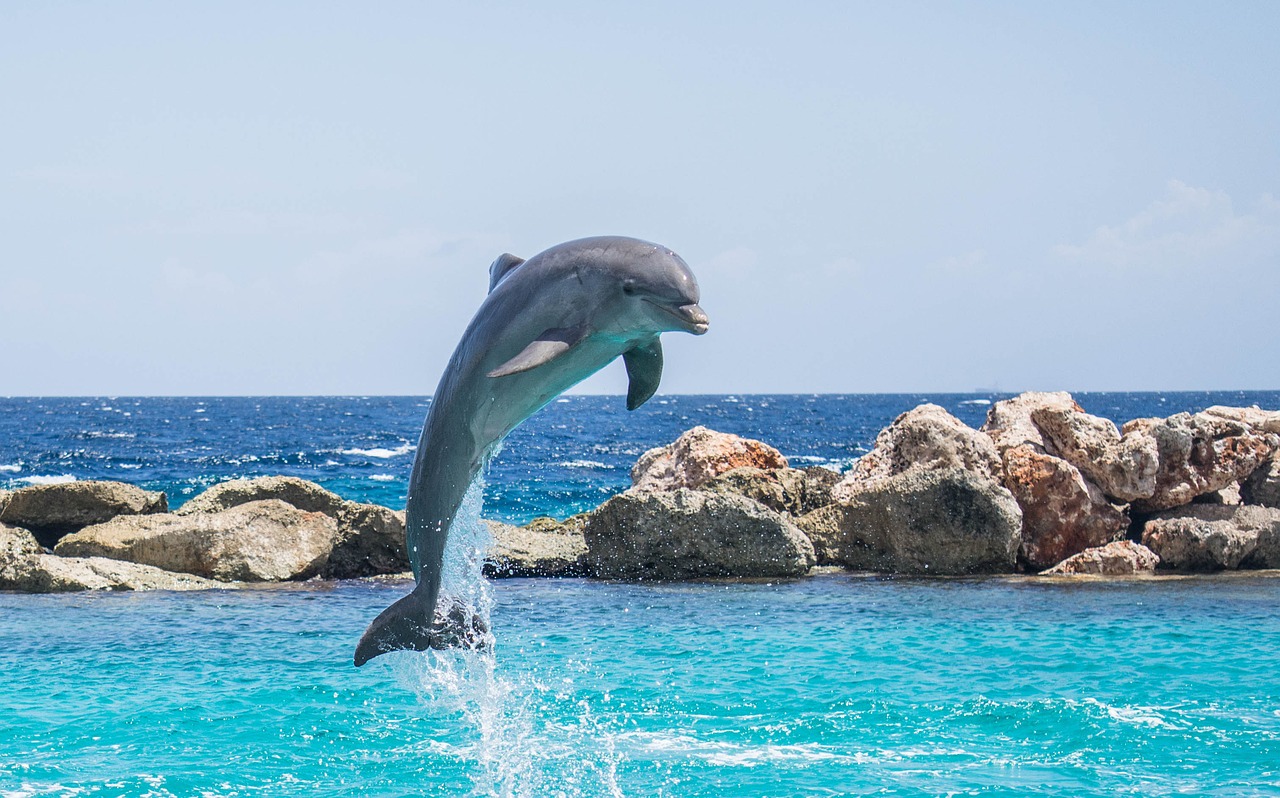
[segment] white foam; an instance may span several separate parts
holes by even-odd
[[[388,474],[373,474],[368,477],[369,480],[380,482],[387,482],[394,481],[398,478],[394,475]]]
[[[567,461],[558,461],[556,465],[569,468],[601,469],[608,468],[604,462],[589,460],[569,460]]]
[[[73,482],[78,479],[72,475],[34,475],[32,476],[19,478],[14,481],[23,482],[32,485],[42,485],[63,484]]]
[[[367,449],[353,448],[340,450],[339,454],[358,456],[362,456],[383,459],[387,459],[408,454],[416,449],[416,445],[405,443],[394,449],[390,449],[379,447]]]
[[[0,464],[0,472],[15,473],[22,471],[22,463],[17,464]]]
[[[960,402],[961,405],[990,405],[991,401],[987,399],[973,399],[971,400],[965,400]]]

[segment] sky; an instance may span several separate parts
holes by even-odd
[[[489,263],[504,251],[527,257],[562,241],[606,233],[660,242],[682,255],[699,279],[712,330],[703,337],[667,333],[664,393],[1280,389],[1280,3],[731,2],[677,3],[37,3],[0,4],[0,395],[429,394],[487,287]],[[625,393],[625,373],[617,362],[578,387],[585,393]]]

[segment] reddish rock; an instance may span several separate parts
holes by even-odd
[[[786,458],[776,449],[762,442],[697,426],[685,432],[672,444],[650,450],[641,456],[632,470],[633,491],[670,491],[682,488],[697,488],[723,473],[737,468],[780,469],[789,467]]]
[[[1043,572],[1043,575],[1082,575],[1125,576],[1153,573],[1160,560],[1159,556],[1143,545],[1125,540],[1110,543],[1104,546],[1087,549],[1066,559],[1052,568]]]
[[[999,401],[992,406],[980,431],[988,435],[1001,453],[1011,448],[1030,445],[1040,452],[1047,451],[1044,436],[1031,417],[1036,410],[1045,409],[1073,412],[1085,412],[1067,392],[1028,392],[1007,400]]]
[[[1032,412],[1032,419],[1043,434],[1047,452],[1062,458],[1076,467],[1108,496],[1124,501],[1148,498],[1154,494],[1159,463],[1158,450],[1154,440],[1141,436],[1124,439],[1112,421],[1077,410],[1061,408],[1041,407]]]
[[[1079,470],[1066,461],[1035,450],[1033,445],[1025,444],[1007,450],[1004,454],[1004,485],[1013,495],[1022,511],[1021,556],[1034,571],[1049,567],[1087,549],[1102,546],[1123,537],[1129,525],[1129,518],[1123,507],[1112,505],[1097,487],[1085,480]]]

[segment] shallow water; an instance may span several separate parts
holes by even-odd
[[[573,580],[513,580],[495,583],[494,657],[459,652],[390,654],[357,671],[349,664],[352,647],[366,621],[408,587],[403,583],[359,583],[203,593],[0,595],[0,790],[3,795],[395,795],[754,796],[873,794],[1272,795],[1280,784],[1280,579],[1245,577],[1067,584],[1008,579],[921,581],[835,575],[782,583],[634,585]]]

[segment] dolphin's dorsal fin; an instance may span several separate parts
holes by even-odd
[[[504,253],[497,258],[490,266],[490,277],[489,292],[492,292],[502,279],[513,270],[520,265],[525,262],[525,260],[509,253]]]
[[[629,380],[627,403],[628,410],[635,410],[653,396],[659,386],[663,367],[663,355],[660,340],[655,338],[649,343],[635,347],[624,353],[623,358]]]
[[[587,330],[585,326],[567,328],[553,328],[544,331],[518,354],[497,368],[489,372],[487,376],[496,378],[527,371],[550,362],[569,351],[587,337]]]

